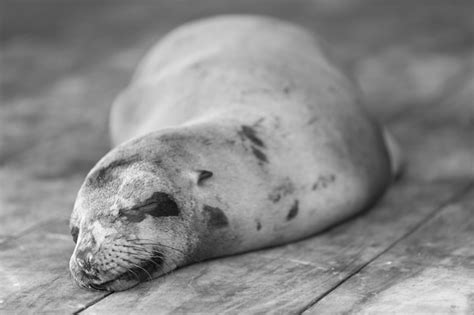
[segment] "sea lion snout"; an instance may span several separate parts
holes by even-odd
[[[81,287],[89,289],[115,291],[119,291],[130,288],[142,281],[151,280],[156,275],[164,271],[164,267],[165,255],[158,249],[147,244],[139,243],[129,240],[122,236],[121,241],[111,237],[95,247],[86,246],[86,242],[82,243],[78,243],[70,261],[70,271],[76,283]]]
[[[89,250],[85,250],[78,252],[75,257],[75,261],[79,267],[85,271],[89,272],[93,270],[93,267],[94,261],[92,252]]]
[[[72,255],[70,262],[70,270],[73,277],[78,285],[85,288],[97,289],[98,285],[97,284],[101,281],[99,275],[99,271],[96,262],[92,253],[90,250],[77,250],[76,248],[75,254]]]
[[[106,266],[99,261],[100,257],[97,257],[97,243],[90,230],[83,230],[76,239],[76,247],[70,259],[70,270],[72,275],[76,282],[80,287],[98,289],[98,284],[102,281],[101,276],[104,272],[102,269]]]

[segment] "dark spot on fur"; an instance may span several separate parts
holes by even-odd
[[[317,180],[312,186],[312,190],[322,189],[326,188],[332,183],[336,180],[336,176],[333,174],[332,174],[325,176],[323,175],[319,176]]]
[[[73,239],[73,242],[76,243],[77,243],[77,240],[79,232],[79,228],[75,226],[72,226],[70,232]]]
[[[287,217],[287,221],[294,219],[297,216],[298,212],[298,200],[295,200],[294,204],[293,205],[288,213]]]
[[[252,151],[253,153],[259,161],[263,162],[268,163],[268,160],[266,155],[261,151],[257,148],[256,147],[252,147]]]
[[[197,172],[199,172],[197,185],[202,184],[203,181],[213,176],[213,173],[209,171],[203,170],[201,170]]]
[[[146,217],[146,215],[150,215],[154,217],[158,217],[179,216],[180,212],[178,207],[175,201],[168,194],[161,192],[155,192],[152,196],[142,203],[133,207],[129,209],[119,209],[119,216],[124,217],[131,222],[139,222],[143,221]]]
[[[284,87],[283,91],[285,94],[289,94],[290,92],[290,88],[291,87],[288,86]]]
[[[209,226],[217,228],[221,228],[225,227],[229,225],[228,219],[224,212],[219,208],[217,207],[212,207],[204,204],[203,209],[208,217],[208,224]]]
[[[265,145],[261,139],[257,137],[257,133],[256,132],[253,128],[249,126],[243,125],[242,128],[241,133],[247,138],[254,144],[257,146],[261,147],[265,147]]]
[[[141,159],[137,153],[127,158],[120,159],[113,161],[108,165],[100,168],[92,173],[88,178],[87,184],[93,186],[101,187],[102,186],[113,179],[112,172],[115,168],[124,167],[134,163]]]
[[[281,198],[286,196],[289,195],[294,192],[294,186],[290,179],[289,178],[285,178],[282,184],[281,184],[273,189],[272,193],[269,194],[268,197],[273,203],[275,203],[279,202]]]
[[[256,227],[258,231],[261,230],[262,226],[260,221],[257,221],[257,226]]]

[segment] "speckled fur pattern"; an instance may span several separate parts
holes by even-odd
[[[110,125],[112,139],[116,147],[103,157],[89,173],[78,194],[71,218],[71,231],[77,244],[70,261],[70,269],[75,280],[81,287],[114,291],[127,289],[143,281],[155,278],[184,265],[203,260],[286,243],[307,237],[360,211],[376,201],[392,180],[390,158],[381,129],[363,110],[358,89],[328,57],[325,44],[302,28],[276,19],[256,16],[220,16],[187,24],[176,29],[158,43],[140,64],[130,84],[119,96],[112,107]]]

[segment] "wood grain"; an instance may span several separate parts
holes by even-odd
[[[455,197],[474,179],[474,48],[472,44],[474,2],[434,0],[383,2],[375,0],[344,1],[266,0],[203,0],[196,6],[169,0],[159,1],[75,3],[65,0],[45,0],[38,4],[28,1],[5,1],[0,14],[3,21],[0,39],[0,313],[69,313],[84,309],[90,313],[188,313],[299,312],[330,293],[309,311],[374,312],[391,310],[382,305],[403,311],[439,310],[456,313],[472,310],[472,297],[465,294],[473,283],[462,279],[472,275],[472,221],[468,211],[473,192],[459,200]],[[400,142],[407,161],[404,177],[376,207],[360,216],[313,238],[285,246],[193,265],[129,291],[110,295],[78,289],[70,281],[67,266],[73,246],[66,223],[79,185],[90,167],[108,150],[107,119],[109,105],[128,80],[137,62],[148,48],[167,31],[185,21],[214,14],[240,12],[267,14],[297,22],[320,34],[333,44],[337,56],[354,73],[366,95],[365,103],[372,113],[387,124]],[[447,296],[453,299],[452,307],[442,303]],[[435,220],[430,217],[449,201]],[[413,308],[418,302],[427,308]],[[426,292],[418,299],[417,291]]]
[[[308,310],[305,314],[343,314],[347,313],[378,314],[418,314],[422,313],[441,314],[455,313],[460,314],[474,314],[474,185],[469,192],[458,200],[445,206],[441,211],[421,228],[375,260],[354,277],[347,281]]]
[[[0,243],[0,313],[6,314],[45,313],[71,313],[85,307],[91,302],[98,298],[104,297],[107,293],[87,291],[79,288],[73,283],[68,270],[68,260],[74,248],[68,230],[68,220],[61,220],[52,220],[39,225],[28,233],[20,237],[6,240]]]
[[[126,292],[116,293],[88,308],[85,313],[119,312],[123,309],[135,314],[152,312],[159,309],[161,313],[189,313],[193,312],[218,314],[225,313],[257,313],[261,312],[292,313],[300,311],[369,262],[416,226],[464,186],[451,183],[429,185],[409,184],[396,186],[378,207],[355,219],[316,237],[282,247],[202,263],[179,270],[169,275]],[[132,311],[127,305],[136,305]]]

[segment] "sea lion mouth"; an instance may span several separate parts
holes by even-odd
[[[142,282],[152,280],[154,274],[158,271],[163,271],[163,255],[155,255],[141,264],[133,264],[134,266],[123,273],[112,279],[105,282],[99,283],[91,283],[87,284],[88,288],[97,290],[110,291],[121,291],[135,286]],[[132,263],[131,261],[125,260],[125,262]]]

